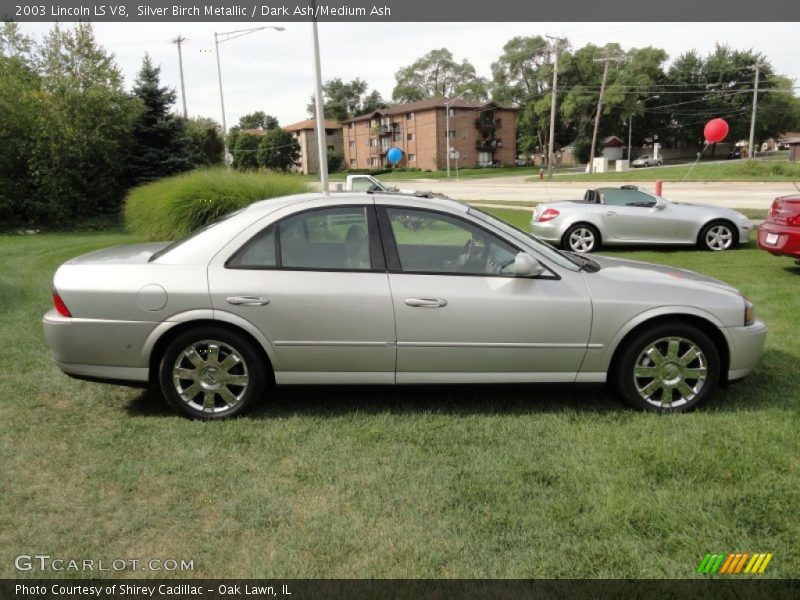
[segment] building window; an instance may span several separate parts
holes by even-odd
[[[377,147],[378,144],[376,143],[378,142],[377,138],[370,138],[369,143],[370,146],[373,147]]]
[[[348,124],[348,129],[353,129],[354,127],[354,122],[353,124],[352,122]]]
[[[355,141],[350,141],[349,143],[349,147],[351,148],[355,148]]]
[[[451,107],[451,108],[448,109],[449,115],[450,117],[454,117],[455,115],[455,109]]]
[[[328,145],[327,147],[328,151],[332,152],[335,151],[335,147],[332,145]]]
[[[409,112],[406,117],[408,121],[414,120],[415,117],[414,112]]]
[[[410,141],[414,141],[414,133],[408,133],[407,136],[407,140]]]
[[[416,155],[412,153],[410,154],[408,154],[408,161],[411,162],[416,162]]]
[[[350,161],[350,165],[351,167],[355,167],[356,165],[356,160],[355,158],[351,158]]]
[[[456,131],[454,130],[449,130],[447,135],[448,139],[455,139],[456,137]]]
[[[370,127],[377,127],[379,124],[378,120],[374,119],[373,118],[370,122]]]

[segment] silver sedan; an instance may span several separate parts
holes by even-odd
[[[703,249],[715,251],[728,250],[747,242],[753,225],[745,215],[731,209],[705,205],[675,203],[632,186],[624,186],[620,188],[603,188],[587,191],[582,200],[547,203],[538,205],[531,220],[532,231],[537,237],[575,252],[585,253],[595,251],[602,245],[696,245]]]
[[[747,376],[761,354],[767,327],[754,317],[752,304],[731,286],[688,271],[642,263],[564,253],[476,209],[454,201],[393,194],[345,194],[330,196],[307,194],[258,202],[176,243],[143,244],[99,250],[67,261],[54,276],[54,308],[44,316],[45,335],[59,369],[77,378],[159,386],[166,400],[179,412],[192,418],[215,419],[239,414],[272,390],[272,384],[383,384],[538,382],[611,382],[620,396],[641,409],[672,413],[691,409],[709,397],[717,385]]]

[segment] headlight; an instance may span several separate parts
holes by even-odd
[[[754,306],[750,300],[745,297],[744,300],[745,305],[744,316],[744,325],[748,326],[753,324],[755,319]]]

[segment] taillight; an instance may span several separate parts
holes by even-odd
[[[543,222],[551,220],[559,216],[560,212],[556,209],[548,208],[542,212],[538,219],[538,222]]]
[[[53,297],[54,307],[57,312],[61,315],[65,317],[71,317],[71,313],[62,299],[58,293],[57,290],[53,289]]]

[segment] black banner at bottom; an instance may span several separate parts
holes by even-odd
[[[336,579],[236,580],[59,579],[36,579],[0,580],[0,599],[5,600],[243,600],[379,599],[383,600],[406,599],[447,600],[556,598],[687,599],[697,598],[794,600],[800,596],[800,580],[738,579],[715,579],[682,580],[416,580],[346,580]]]

